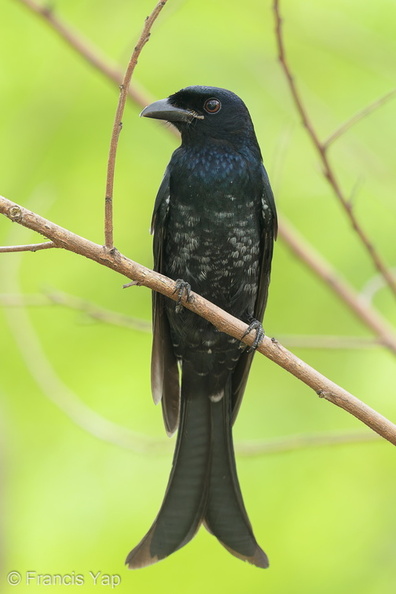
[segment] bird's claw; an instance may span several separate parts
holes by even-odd
[[[254,341],[252,345],[248,347],[248,352],[252,351],[257,349],[259,345],[265,336],[265,332],[263,328],[261,323],[257,320],[253,319],[250,323],[247,329],[243,334],[242,339],[249,334],[254,330],[256,334]]]
[[[191,285],[182,279],[176,279],[176,286],[174,292],[178,294],[178,299],[176,303],[175,309],[176,313],[180,313],[183,309],[183,305],[180,303],[184,295],[187,301],[191,300],[190,299],[191,289]]]

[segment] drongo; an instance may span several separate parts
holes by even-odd
[[[152,222],[155,270],[177,281],[181,291],[191,289],[248,324],[259,342],[263,334],[261,323],[267,299],[273,246],[277,228],[277,218],[273,196],[250,115],[243,101],[234,93],[217,87],[191,86],[146,107],[140,115],[170,122],[181,132],[182,144],[173,154],[156,197]],[[209,322],[158,293],[153,293],[152,393],[155,403],[161,401],[165,426],[168,434],[178,431],[171,473],[161,508],[148,533],[129,554],[126,561],[130,568],[145,567],[166,557],[190,541],[202,523],[232,555],[260,567],[268,567],[268,558],[256,541],[245,507],[237,475],[232,436],[232,425],[237,415],[246,384],[254,352],[239,341],[219,331]]]

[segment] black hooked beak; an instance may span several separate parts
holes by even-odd
[[[190,122],[194,119],[204,119],[204,116],[198,114],[192,110],[184,109],[173,106],[169,101],[169,99],[161,99],[145,107],[140,114],[141,117],[146,117],[165,120],[169,122]]]

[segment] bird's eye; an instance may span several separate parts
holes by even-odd
[[[221,108],[221,103],[218,99],[214,98],[210,98],[205,101],[204,106],[203,106],[206,112],[212,114],[217,113]]]

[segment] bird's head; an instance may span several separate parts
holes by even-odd
[[[256,139],[252,122],[248,111],[242,100],[232,92],[222,88],[202,86],[190,86],[179,91],[167,98],[152,103],[141,112],[140,116],[160,119],[170,122],[181,132],[183,142],[192,141],[196,142],[200,140],[205,141],[209,138],[220,141],[237,142],[242,140],[245,142],[249,139]]]

